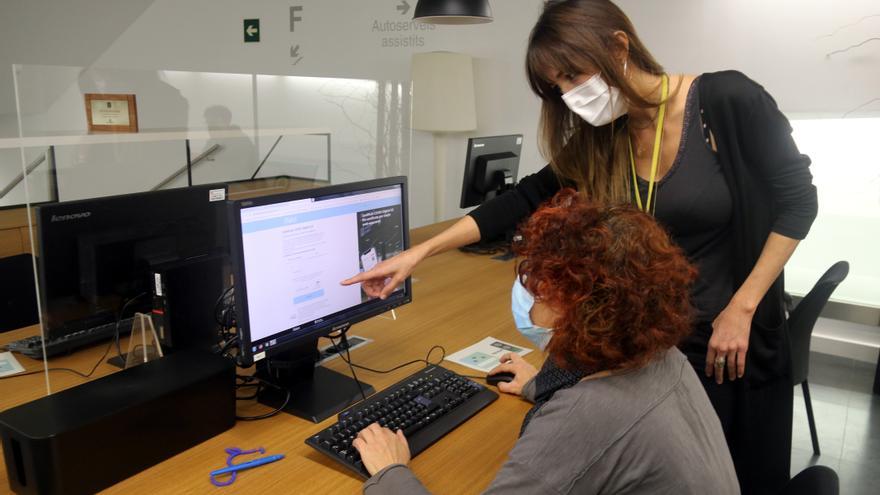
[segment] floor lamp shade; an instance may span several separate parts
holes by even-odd
[[[434,145],[434,203],[435,221],[445,220],[445,190],[447,161],[446,156],[446,137],[448,133],[463,132],[475,130],[477,126],[472,58],[468,55],[448,52],[431,52],[412,55],[412,110],[413,129],[432,132]]]
[[[414,20],[425,23],[440,24],[472,24],[487,23],[493,20],[488,0],[419,0],[414,12]]]
[[[413,55],[412,70],[413,129],[435,132],[459,132],[475,130],[477,126],[476,117],[473,65],[472,59],[469,55],[449,52],[430,52]]]

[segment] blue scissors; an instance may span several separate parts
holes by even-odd
[[[280,454],[259,458],[239,464],[233,464],[233,460],[240,455],[247,455],[256,453],[265,454],[265,449],[261,447],[251,450],[244,450],[235,447],[224,449],[228,455],[227,460],[227,467],[210,472],[210,480],[213,485],[220,487],[231,485],[235,480],[239,471],[256,467],[283,459],[284,455]],[[229,479],[222,481],[218,480],[217,477],[229,474]]]

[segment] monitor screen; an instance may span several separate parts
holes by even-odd
[[[38,222],[40,293],[46,333],[52,338],[114,322],[122,306],[131,299],[151,290],[150,269],[158,264],[229,251],[225,217],[225,185],[206,185],[192,187],[57,203],[38,207]],[[150,309],[151,297],[142,297],[128,309],[142,311]]]
[[[469,138],[462,187],[460,203],[460,208],[466,208],[479,205],[513,187],[516,182],[522,145],[522,134],[498,136]]]
[[[386,300],[371,299],[359,285],[342,286],[340,282],[408,248],[405,177],[399,177],[343,185],[237,202],[234,208],[233,230],[235,254],[239,272],[236,283],[236,300],[239,305],[239,325],[242,353],[256,361],[283,350],[286,345],[301,338],[317,336],[388,310],[411,300],[409,279]]]

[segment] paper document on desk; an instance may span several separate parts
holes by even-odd
[[[446,360],[474,369],[484,372],[487,372],[500,364],[499,358],[506,353],[513,352],[523,356],[531,352],[531,349],[526,348],[505,342],[491,337],[487,337],[481,341],[446,357]]]
[[[25,371],[24,369],[15,358],[11,352],[0,352],[0,377],[16,374]]]

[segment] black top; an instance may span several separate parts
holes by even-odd
[[[700,111],[715,140],[718,160],[730,192],[732,211],[730,227],[730,261],[728,266],[735,289],[743,283],[756,263],[771,231],[793,239],[804,239],[817,213],[817,196],[809,169],[810,159],[799,152],[791,136],[791,127],[771,96],[759,85],[740,72],[725,71],[700,75],[698,84]],[[781,275],[768,291],[755,313],[745,376],[751,384],[756,384],[788,375],[788,350],[784,332],[783,279]],[[570,182],[560,180],[548,165],[537,173],[524,177],[514,189],[495,198],[469,213],[476,222],[484,239],[494,238],[517,225],[560,189],[561,185],[572,186]]]
[[[726,306],[734,294],[732,275],[729,264],[732,200],[719,160],[704,136],[702,122],[699,116],[699,88],[696,79],[690,88],[686,100],[680,145],[669,171],[655,186],[655,217],[666,229],[675,243],[682,248],[688,258],[698,269],[698,277],[692,289],[691,301],[697,312],[697,328],[704,330],[711,327],[702,323],[711,323]],[[648,193],[648,181],[640,177],[637,182],[642,200],[646,201]]]

